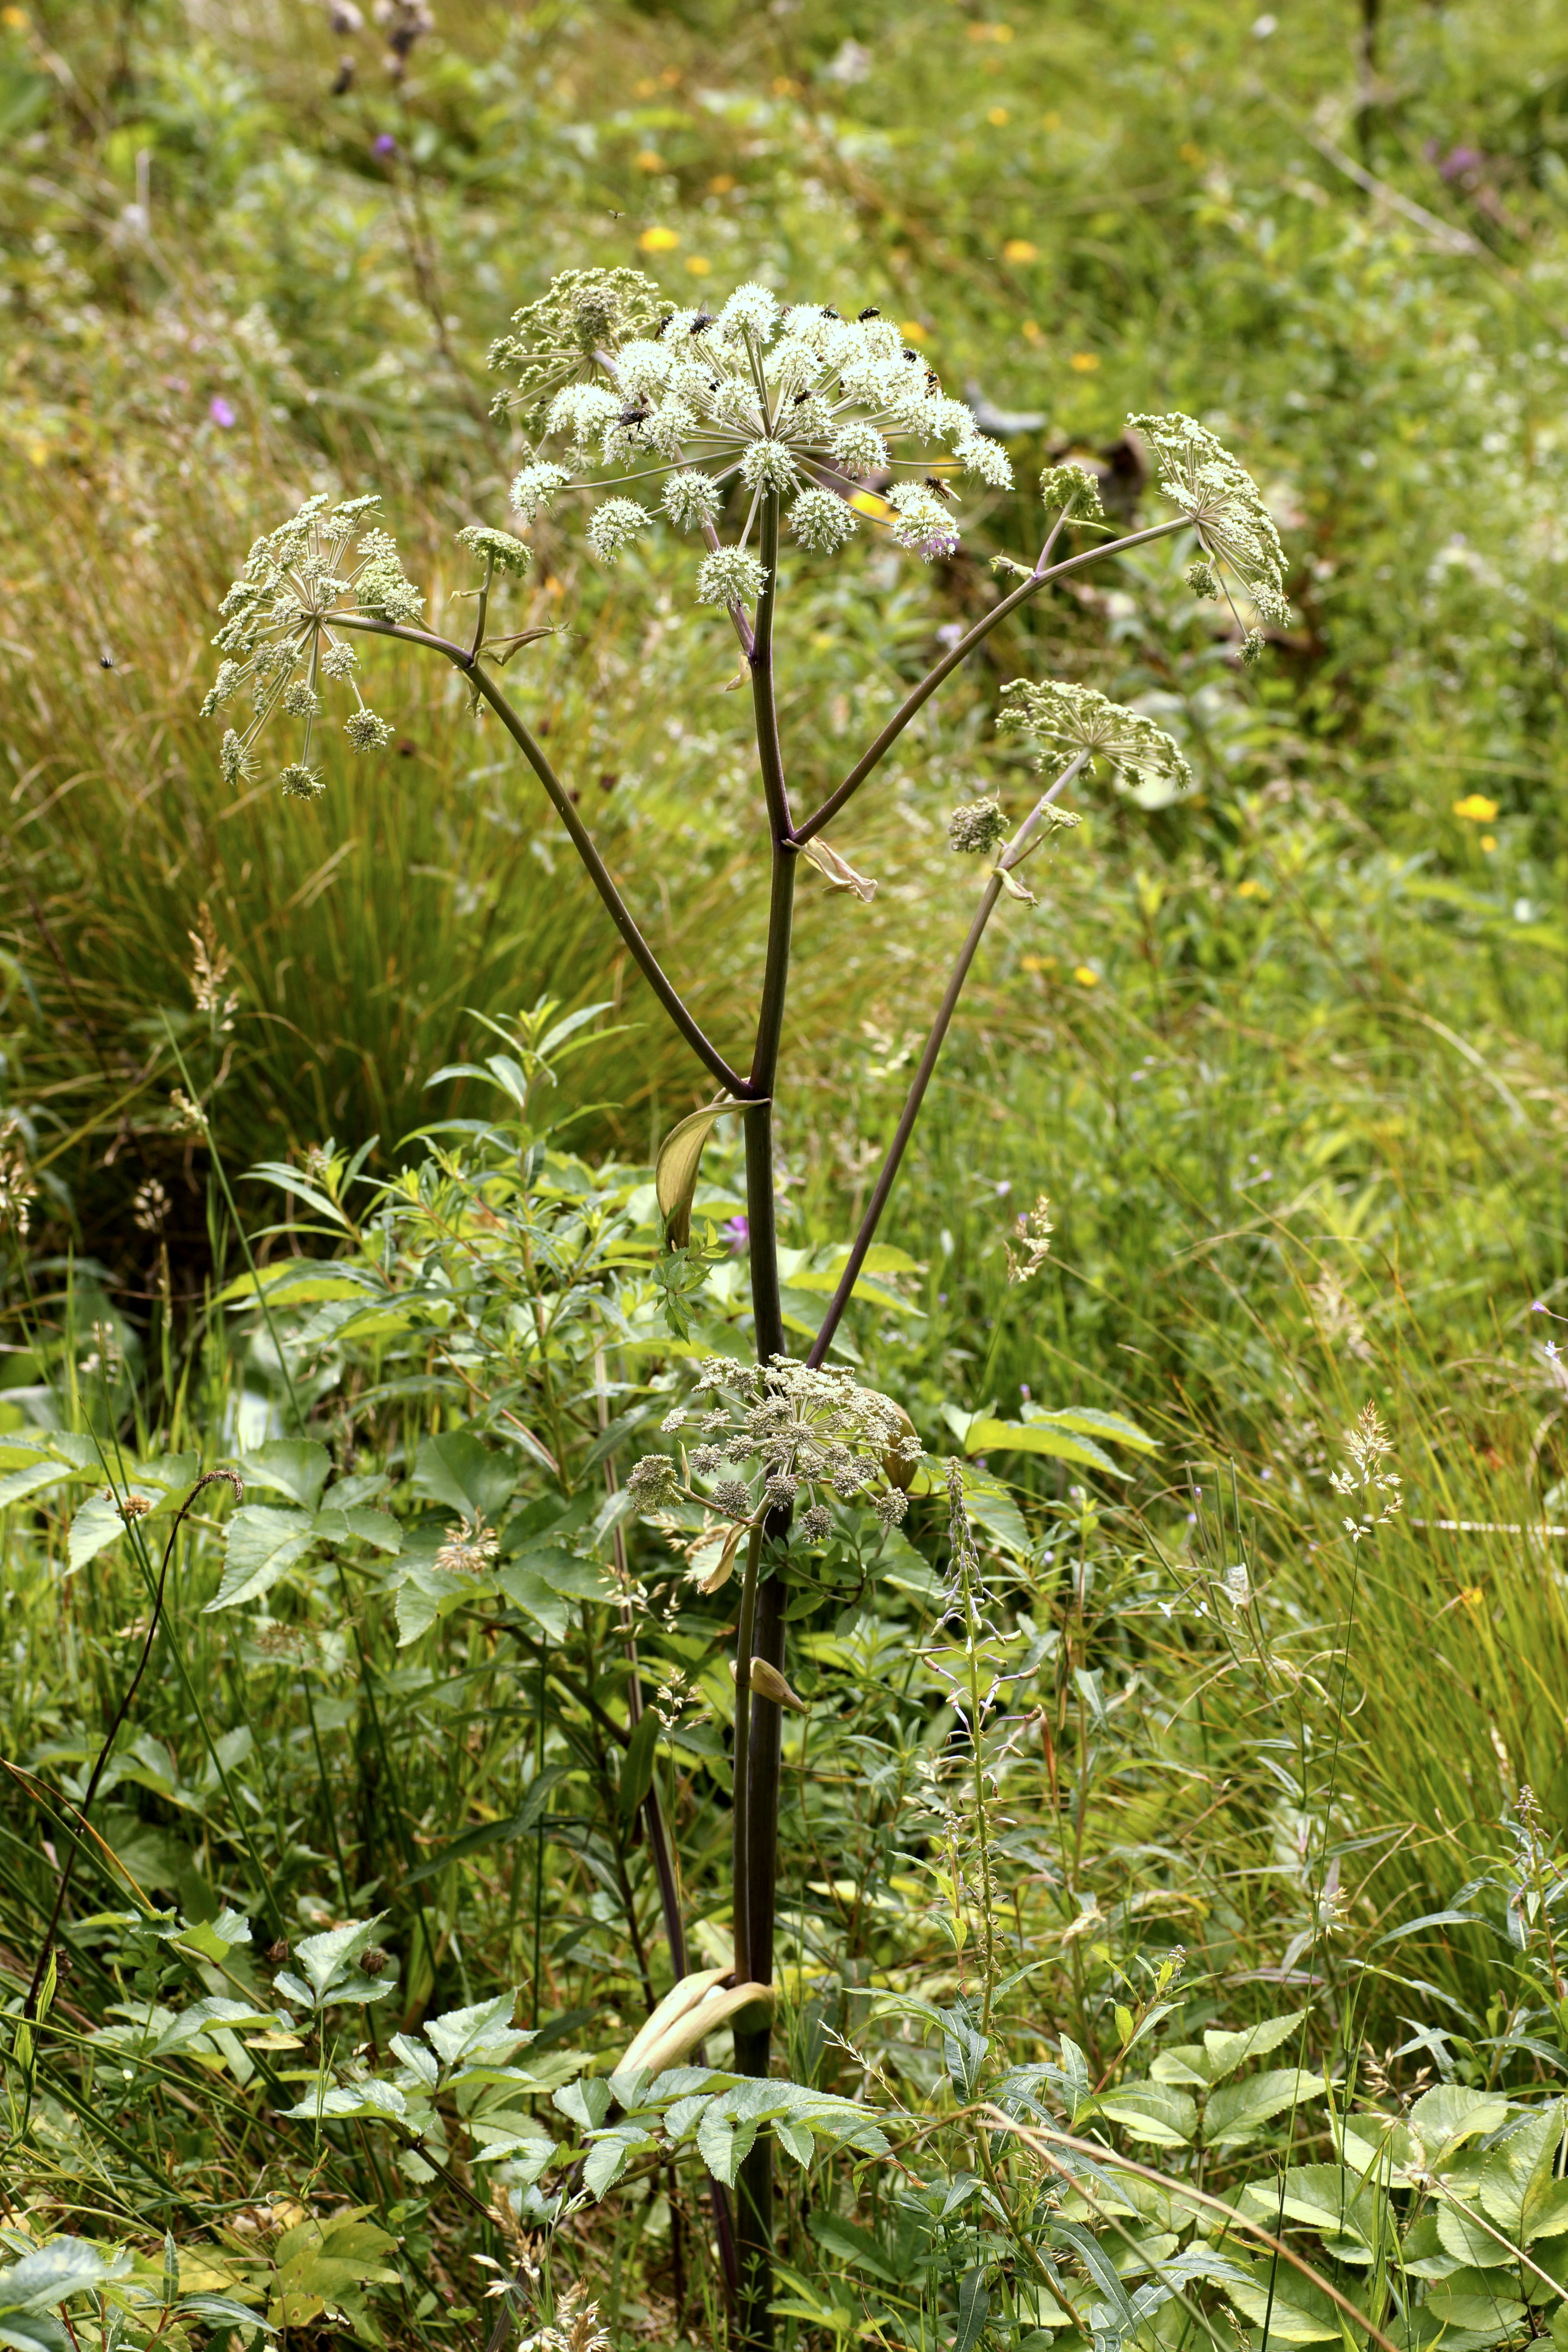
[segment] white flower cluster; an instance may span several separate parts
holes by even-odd
[[[383,529],[362,527],[380,500],[372,494],[331,507],[323,493],[308,499],[290,520],[253,544],[243,573],[234,582],[220,608],[224,625],[213,641],[226,657],[201,709],[209,717],[247,688],[253,714],[243,730],[226,730],[219,754],[225,780],[233,784],[253,771],[256,740],[276,710],[304,721],[300,756],[280,771],[284,796],[310,800],[324,787],[310,757],[326,681],[347,681],[355,705],[344,722],[344,733],[355,750],[376,748],[390,740],[393,730],[363,703],[354,677],[358,658],[352,644],[332,627],[333,621],[359,614],[404,624],[417,617],[424,597],[404,576],[395,543]]]
[[[998,717],[998,731],[1035,735],[1058,752],[1088,752],[1091,770],[1095,757],[1101,757],[1136,783],[1161,787],[1173,793],[1191,788],[1191,772],[1171,738],[1149,718],[1121,707],[1089,687],[1062,682],[1014,680],[1001,690],[1010,700]],[[1050,753],[1047,751],[1036,764],[1043,769]]]
[[[713,1393],[716,1402],[706,1412],[679,1407],[662,1423],[666,1434],[682,1433],[684,1483],[669,1456],[653,1455],[637,1465],[627,1485],[646,1503],[672,1501],[682,1489],[727,1518],[749,1524],[772,1508],[805,1501],[798,1530],[809,1544],[825,1544],[834,1529],[825,1494],[847,1502],[865,1498],[886,1526],[898,1526],[907,1512],[907,1487],[922,1451],[908,1415],[889,1398],[857,1384],[849,1373],[835,1367],[811,1368],[780,1355],[763,1366],[746,1366],[724,1358],[709,1358],[698,1369],[699,1388]],[[710,1494],[698,1496],[690,1481],[712,1481]]]
[[[1293,616],[1283,589],[1288,567],[1276,527],[1251,477],[1208,430],[1181,412],[1165,415],[1129,416],[1129,426],[1145,438],[1158,463],[1161,489],[1194,523],[1204,554],[1188,577],[1195,593],[1225,593],[1225,575],[1231,573],[1264,619],[1276,625],[1287,626]],[[1255,653],[1249,631],[1246,652]]]
[[[896,542],[927,558],[953,553],[960,541],[949,488],[930,469],[952,462],[987,488],[1007,488],[1013,477],[1005,449],[981,433],[967,404],[945,396],[925,360],[903,345],[896,324],[870,310],[853,321],[821,305],[784,308],[760,284],[740,286],[718,310],[672,310],[652,333],[605,334],[587,348],[580,320],[622,320],[647,304],[607,282],[599,291],[579,272],[542,301],[555,342],[537,352],[520,336],[496,347],[494,361],[517,367],[524,390],[542,410],[542,435],[562,446],[574,468],[621,478],[577,486],[621,490],[629,480],[664,473],[663,511],[678,528],[707,535],[710,552],[700,573],[699,600],[737,607],[754,601],[767,576],[751,544],[763,499],[786,500],[792,532],[811,551],[836,553],[858,527],[847,484],[873,474],[884,481],[901,466],[919,472],[885,488],[883,521]],[[589,522],[589,541],[606,562],[653,521],[649,509],[618,495],[600,506]],[[562,466],[534,460],[513,481],[512,507],[531,524],[571,478]],[[721,549],[714,531],[728,485],[750,494],[737,544]],[[552,371],[558,387],[545,403],[542,389]]]

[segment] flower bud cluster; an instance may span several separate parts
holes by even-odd
[[[216,644],[226,657],[201,709],[211,717],[248,688],[251,715],[244,729],[228,728],[220,749],[220,771],[232,787],[253,771],[255,744],[277,711],[304,722],[300,755],[282,768],[279,778],[285,798],[312,801],[325,787],[310,755],[323,709],[322,683],[347,682],[354,698],[343,731],[354,750],[374,749],[390,740],[393,730],[364,704],[354,678],[358,656],[340,629],[346,621],[363,615],[403,624],[417,618],[424,598],[404,574],[394,539],[378,527],[361,528],[379,499],[366,495],[331,507],[323,493],[306,500],[292,519],[253,544],[243,572],[225,596]]]
[[[826,1497],[868,1503],[886,1526],[899,1525],[907,1511],[907,1486],[922,1451],[907,1416],[890,1399],[858,1384],[848,1372],[833,1367],[812,1368],[779,1355],[763,1366],[746,1366],[724,1358],[709,1358],[699,1368],[699,1387],[719,1400],[699,1421],[702,1441],[686,1454],[687,1494],[730,1521],[750,1525],[769,1509],[805,1501],[798,1530],[808,1544],[823,1545],[834,1531]],[[667,1508],[683,1489],[671,1456],[646,1456],[632,1472],[626,1485],[644,1512]],[[663,1428],[671,1435],[685,1426],[683,1409],[668,1416]],[[705,1496],[689,1485],[695,1478],[716,1482]]]
[[[1134,782],[1181,792],[1191,789],[1192,772],[1171,738],[1150,719],[1113,702],[1092,688],[1066,682],[1014,680],[1001,690],[1009,700],[997,719],[998,731],[1032,735],[1048,747],[1036,765],[1043,767],[1049,756],[1063,751],[1103,758]]]
[[[1157,458],[1161,491],[1193,521],[1210,574],[1219,585],[1229,572],[1267,623],[1288,626],[1293,615],[1284,592],[1286,561],[1276,526],[1253,479],[1212,433],[1179,411],[1164,415],[1131,415],[1128,426],[1142,435]],[[1216,591],[1188,574],[1195,593],[1207,594]]]
[[[954,809],[949,823],[949,844],[954,851],[966,855],[983,855],[998,845],[1006,836],[1008,829],[1006,818],[999,802],[989,796]]]

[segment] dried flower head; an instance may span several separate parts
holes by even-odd
[[[1048,1197],[1042,1192],[1037,1198],[1033,1209],[1019,1214],[1014,1231],[1014,1236],[1020,1245],[1016,1257],[1010,1244],[1004,1244],[1009,1284],[1022,1284],[1037,1274],[1049,1254],[1051,1234],[1054,1229]]]
[[[1006,818],[999,802],[993,797],[984,797],[954,809],[949,823],[949,842],[951,849],[964,855],[986,854],[1006,838],[1008,829]]]
[[[500,1536],[486,1526],[483,1514],[476,1512],[471,1521],[465,1514],[455,1529],[450,1530],[434,1558],[435,1570],[447,1574],[477,1577],[488,1574],[499,1552]]]
[[[1143,436],[1156,457],[1161,491],[1185,514],[1194,527],[1205,557],[1221,581],[1228,572],[1268,622],[1288,625],[1292,615],[1284,591],[1286,562],[1276,526],[1252,478],[1212,433],[1179,411],[1164,415],[1131,415],[1128,425]]]
[[[32,1181],[14,1118],[0,1125],[0,1227],[10,1225],[22,1239],[28,1234],[30,1204],[37,1197],[37,1185]]]
[[[175,1087],[170,1093],[171,1125],[175,1133],[199,1138],[207,1134],[208,1121],[205,1110],[182,1089]]]
[[[150,1234],[156,1234],[162,1230],[171,1206],[170,1196],[162,1182],[155,1177],[147,1180],[136,1189],[132,1201],[132,1221],[138,1229]]]
[[[633,478],[665,472],[664,509],[679,530],[715,529],[727,486],[738,486],[746,503],[737,541],[709,553],[699,575],[698,601],[735,607],[754,602],[767,577],[752,546],[763,499],[793,498],[789,520],[801,546],[834,554],[858,529],[858,518],[840,493],[845,478],[908,467],[915,478],[893,482],[878,520],[899,543],[929,559],[957,549],[960,528],[932,465],[955,465],[990,488],[1008,486],[1012,468],[1004,446],[982,434],[968,405],[945,397],[924,359],[903,347],[896,324],[871,314],[852,322],[816,304],[782,310],[772,291],[755,282],[738,287],[717,310],[668,310],[656,326],[658,291],[633,272],[568,273],[515,321],[516,332],[493,347],[491,364],[515,372],[522,406],[590,478],[578,487],[617,492]],[[560,468],[535,462],[514,483],[513,506],[531,521],[564,481]],[[591,542],[605,555],[630,525],[601,522],[602,505],[588,525]]]
[[[403,624],[416,618],[424,599],[403,574],[395,541],[383,529],[363,526],[379,499],[368,495],[332,507],[322,494],[308,499],[290,520],[257,542],[220,607],[224,624],[214,641],[226,656],[201,709],[208,717],[226,705],[244,686],[249,689],[253,714],[244,730],[226,732],[220,758],[225,779],[234,784],[248,771],[255,745],[268,722],[279,709],[304,721],[300,755],[280,772],[284,796],[311,801],[324,789],[323,778],[310,760],[322,705],[322,680],[348,682],[355,706],[345,730],[357,750],[387,740],[391,730],[367,711],[353,677],[354,652],[339,632],[346,623],[364,616]]]
[[[518,2352],[611,2352],[611,2337],[603,2326],[596,2302],[587,2300],[586,2290],[578,2284],[567,2286],[556,2298],[554,2321],[519,2342]]]
[[[239,1001],[237,993],[224,994],[224,985],[232,961],[227,950],[218,942],[209,906],[204,901],[198,911],[198,929],[187,932],[195,952],[191,984],[195,1009],[214,1022],[221,1032],[231,1031],[234,1025],[232,1017]]]
[[[998,731],[1033,735],[1050,748],[1036,764],[1043,768],[1051,753],[1089,753],[1090,768],[1096,757],[1103,758],[1136,785],[1171,795],[1191,789],[1192,773],[1171,738],[1149,718],[1114,703],[1089,687],[1064,682],[1014,680],[1002,690],[1010,698],[997,720]]]

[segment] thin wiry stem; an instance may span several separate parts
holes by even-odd
[[[1034,847],[1041,815],[1085,765],[1089,754],[1081,751],[1037,803],[1006,847],[987,883],[967,936],[953,966],[923,1053],[845,1266],[805,1361],[814,1368],[824,1361],[866,1260],[915,1124],[973,961],[1004,887],[1003,873],[1013,869]]]
[[[1103,559],[1159,540],[1190,527],[1190,518],[1184,515],[1094,549],[1087,550],[1048,568],[1038,568],[978,623],[925,675],[837,788],[793,834],[796,845],[803,845],[828,824],[878,766],[938,687],[996,626],[1046,585]]]
[[[416,645],[441,653],[468,677],[476,692],[489,703],[519,746],[542,784],[616,928],[674,1025],[718,1082],[742,1102],[755,1098],[755,1089],[709,1040],[662,968],[630,912],[541,745],[502,691],[467,648],[430,633],[364,615],[334,615],[334,625]]]

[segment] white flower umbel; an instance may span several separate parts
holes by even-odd
[[[1090,768],[1098,756],[1124,773],[1132,783],[1174,795],[1191,789],[1192,773],[1171,738],[1149,718],[1121,707],[1089,687],[1062,682],[1014,680],[1001,690],[1009,700],[997,719],[998,731],[1032,735],[1046,746],[1037,766],[1058,753],[1088,753]]]
[[[417,618],[424,595],[405,578],[394,540],[383,529],[361,529],[378,499],[369,495],[331,507],[323,494],[308,499],[290,520],[256,542],[220,608],[224,623],[214,641],[226,656],[201,710],[207,717],[226,706],[244,687],[249,689],[252,714],[244,730],[227,729],[219,752],[222,775],[232,786],[254,771],[254,748],[268,721],[279,710],[304,722],[298,758],[284,766],[279,777],[285,798],[318,798],[325,784],[310,757],[323,707],[322,682],[347,682],[354,702],[343,730],[354,750],[373,749],[389,740],[393,730],[365,706],[354,678],[356,654],[333,625],[361,615],[403,624]]]
[[[1265,620],[1282,627],[1293,617],[1284,591],[1287,565],[1276,527],[1251,477],[1210,432],[1182,412],[1129,417],[1129,426],[1143,436],[1158,461],[1160,490],[1188,517],[1201,542],[1205,570],[1189,578],[1197,593],[1226,593],[1226,574],[1231,575]]]
[[[924,358],[903,346],[896,325],[871,310],[850,321],[826,306],[801,304],[784,311],[768,288],[743,284],[715,310],[672,310],[652,327],[650,289],[632,272],[570,273],[517,320],[518,333],[494,347],[492,362],[516,371],[523,406],[587,478],[574,487],[614,493],[664,475],[663,510],[679,530],[702,531],[710,550],[699,574],[698,601],[736,607],[754,602],[767,574],[755,551],[764,499],[788,499],[796,541],[815,553],[836,554],[857,527],[846,496],[852,479],[892,475],[878,520],[896,542],[928,559],[956,551],[961,526],[938,472],[970,474],[990,490],[1011,485],[1006,450],[978,432],[971,409],[944,394]],[[526,523],[539,514],[565,479],[561,468],[539,461],[523,468],[513,486],[513,506]],[[589,522],[590,543],[606,559],[624,543],[626,501],[615,496]],[[728,495],[737,492],[738,534],[722,547],[718,528]]]

